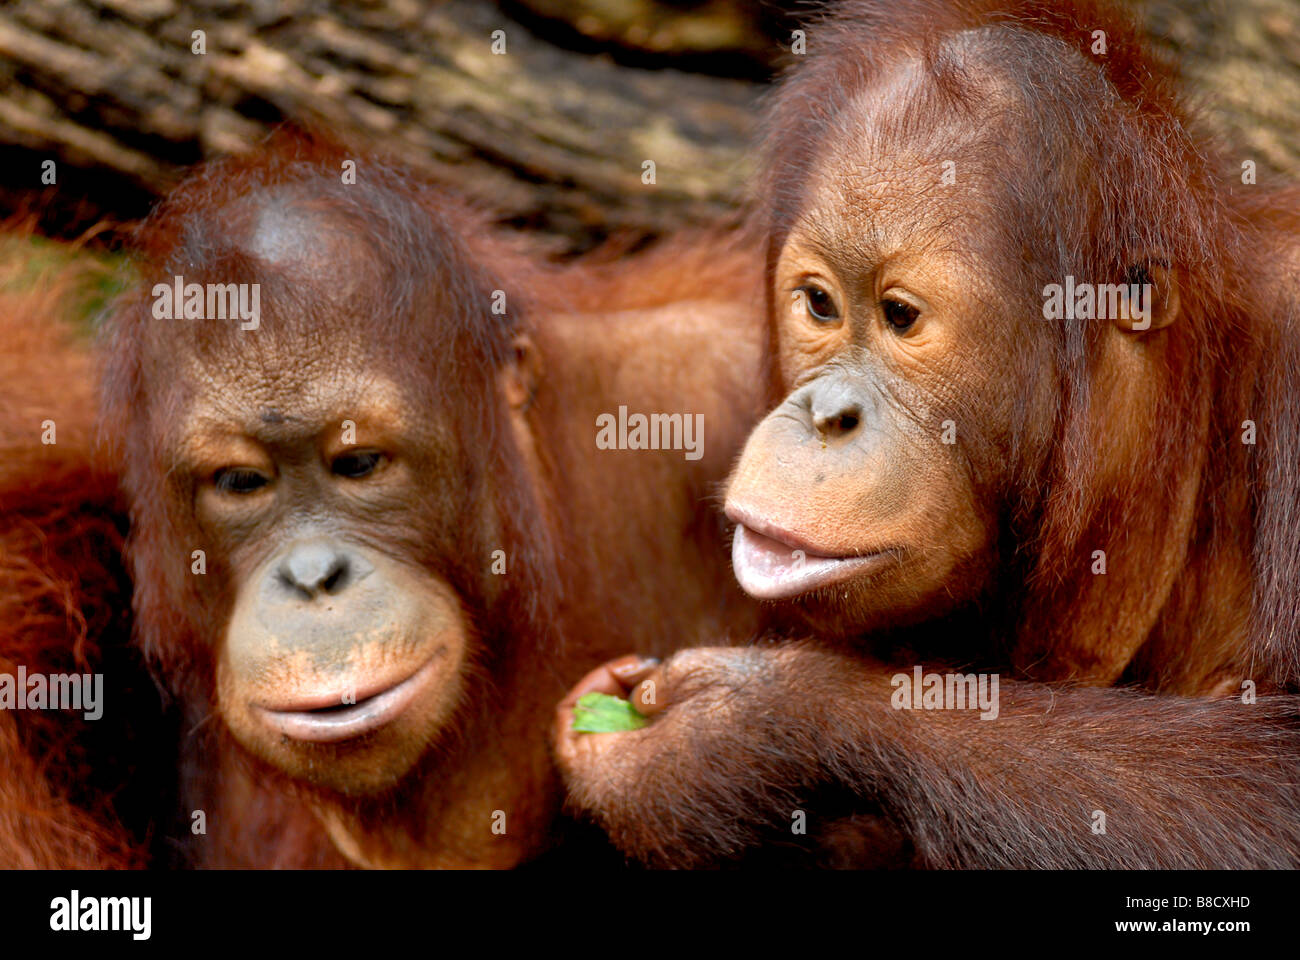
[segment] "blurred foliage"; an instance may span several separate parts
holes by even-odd
[[[116,296],[135,282],[134,272],[126,256],[83,245],[59,242],[25,232],[0,233],[0,292],[17,293],[46,288],[54,277],[68,284],[69,316],[77,320],[79,328],[88,333],[94,328]]]

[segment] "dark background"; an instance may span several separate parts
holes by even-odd
[[[742,202],[752,154],[748,147],[764,89],[790,57],[790,31],[815,5],[782,0],[392,0],[322,3],[305,0],[14,0],[0,5],[0,218],[23,214],[43,233],[74,239],[89,230],[112,243],[113,225],[139,218],[189,164],[253,147],[272,125],[287,119],[324,128],[431,170],[438,178],[499,212],[502,221],[527,229],[557,255],[588,249],[614,233],[635,240],[724,215]],[[1300,0],[1151,0],[1134,6],[1162,53],[1180,64],[1207,126],[1226,141],[1232,163],[1255,159],[1260,183],[1300,178]],[[41,160],[60,160],[57,190],[40,187]],[[492,31],[505,30],[507,54],[490,53]],[[641,184],[641,163],[656,161],[657,184]],[[206,55],[190,52],[195,29],[205,30]]]

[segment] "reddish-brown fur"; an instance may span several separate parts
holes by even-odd
[[[1125,449],[1134,434],[1127,424],[1106,424],[1102,431],[1088,421],[1089,364],[1098,344],[1071,328],[1058,345],[1068,419],[1060,425],[1056,457],[1014,506],[1018,539],[1034,543],[1006,578],[1020,667],[1035,664],[1036,678],[1116,682],[1140,646],[1160,664],[1159,688],[1187,694],[1207,689],[1209,669],[1249,670],[1263,653],[1289,684],[1300,682],[1295,636],[1300,617],[1300,594],[1284,585],[1300,581],[1300,544],[1286,518],[1300,500],[1300,412],[1295,379],[1297,232],[1300,193],[1233,183],[1240,166],[1191,139],[1170,72],[1151,56],[1132,22],[1090,3],[845,3],[818,34],[818,56],[790,77],[768,121],[771,143],[764,194],[771,197],[769,262],[780,248],[825,119],[824,111],[862,87],[884,51],[916,48],[932,59],[943,36],[984,23],[1014,24],[1062,42],[1095,63],[1135,112],[1131,116],[1089,114],[1097,108],[1089,91],[1061,82],[1028,98],[1038,112],[1028,125],[1027,163],[1045,163],[1040,172],[1004,167],[1021,204],[998,226],[1034,250],[1060,245],[1027,267],[1025,287],[1038,292],[1040,278],[1115,275],[1135,248],[1160,249],[1187,271],[1178,328],[1167,345],[1168,369],[1143,416],[1161,427],[1138,435],[1153,446]],[[1100,578],[1075,560],[1084,546],[1106,546],[1110,565],[1131,550],[1133,566],[1165,571],[1156,584]],[[1167,495],[1191,476],[1203,492],[1186,556],[1174,501]],[[1046,158],[1084,147],[1095,143],[1087,176],[1067,181]],[[940,95],[962,103],[963,78],[937,69],[931,76]],[[1277,589],[1261,587],[1247,645],[1242,634],[1250,607],[1253,563]],[[1092,460],[1115,447],[1126,471],[1099,481]],[[1261,450],[1240,443],[1242,420],[1261,423]],[[1092,30],[1107,35],[1107,56],[1091,56]],[[773,400],[786,392],[772,368]],[[1163,652],[1180,649],[1178,673]]]
[[[464,438],[493,486],[460,491],[501,524],[511,566],[502,591],[484,575],[489,544],[475,543],[473,515],[455,539],[416,530],[397,550],[416,549],[456,587],[478,633],[471,684],[448,732],[405,781],[382,796],[337,802],[363,827],[361,842],[344,851],[355,863],[508,866],[547,847],[559,797],[546,749],[546,722],[553,704],[578,675],[628,643],[662,652],[748,624],[747,609],[719,562],[723,523],[710,502],[757,410],[758,333],[748,301],[757,296],[760,264],[743,244],[710,243],[711,257],[693,253],[694,270],[682,270],[676,259],[657,255],[632,266],[544,268],[488,236],[478,219],[403,171],[363,157],[361,182],[380,185],[398,217],[433,218],[442,249],[400,247],[378,222],[357,225],[400,289],[373,289],[375,301],[417,297],[428,268],[466,310],[398,318],[406,349],[394,351],[384,372],[416,392],[421,408]],[[144,288],[118,312],[106,348],[109,367],[103,428],[118,448],[131,507],[131,558],[135,587],[136,639],[185,708],[187,734],[181,747],[182,811],[205,810],[208,834],[189,840],[188,860],[207,865],[272,866],[340,865],[343,859],[312,811],[321,798],[247,757],[226,732],[213,697],[213,647],[227,617],[232,589],[222,559],[168,483],[168,451],[158,440],[177,424],[177,406],[156,394],[154,384],[169,382],[170,330],[149,316],[150,284],[177,271],[222,277],[221,268],[268,283],[254,259],[222,249],[222,213],[280,183],[320,184],[322,210],[335,201],[341,151],[287,140],[258,158],[211,166],[172,196],[142,234]],[[621,404],[648,411],[705,413],[704,459],[688,463],[679,452],[596,451],[595,416]],[[537,448],[518,448],[494,380],[522,332],[538,345],[541,376],[524,410]],[[195,583],[185,559],[195,544],[209,546],[210,577]],[[447,358],[437,371],[413,365],[427,343],[439,343]],[[213,329],[199,350],[239,349],[235,333]],[[494,287],[509,292],[509,316],[485,317]],[[509,835],[491,836],[488,815],[495,806],[509,810]]]
[[[914,3],[847,3],[809,36],[810,55],[777,94],[768,133],[769,267],[772,271],[846,105],[903,56],[920,56],[926,96],[904,103],[899,124],[917,129],[974,107],[974,89],[945,46],[958,31],[992,25],[974,47],[1009,78],[1026,113],[1011,127],[1023,140],[985,146],[984,158],[1005,147],[1003,163],[958,156],[1007,202],[985,222],[1003,257],[991,264],[1031,318],[1043,286],[1067,276],[1113,278],[1143,256],[1165,256],[1179,273],[1180,309],[1171,327],[1153,332],[1143,357],[1162,357],[1153,379],[1102,382],[1094,372],[1111,331],[1105,323],[1058,324],[1049,331],[1060,398],[1045,457],[1035,462],[1024,430],[1004,440],[967,431],[962,441],[1006,473],[984,493],[1002,531],[986,590],[936,621],[861,634],[851,593],[773,608],[774,625],[803,636],[812,622],[821,641],[678,653],[657,678],[667,709],[647,730],[587,740],[557,732],[575,806],[590,811],[631,855],[662,865],[695,865],[736,858],[785,837],[795,808],[810,810],[810,829],[861,865],[882,860],[880,843],[865,852],[845,837],[843,813],[880,814],[904,838],[901,859],[934,866],[1295,866],[1300,858],[1300,708],[1300,668],[1300,330],[1297,194],[1233,182],[1240,158],[1224,160],[1193,139],[1169,78],[1125,19],[1091,3]],[[1001,719],[986,724],[967,711],[890,710],[891,674],[942,664],[1003,672]],[[780,367],[778,329],[787,309],[769,286],[771,402],[780,401],[793,386]],[[1094,71],[1122,98],[1123,108],[1102,107]],[[1003,356],[1006,391],[1033,374]],[[1108,54],[1092,56],[1093,30],[1106,32]],[[1098,577],[1088,560],[1104,548],[1110,569]],[[1244,420],[1257,424],[1258,445],[1241,443]],[[1091,831],[1095,808],[1108,816],[1108,833]],[[1259,702],[1241,702],[1244,681],[1258,686]],[[595,675],[585,686],[616,691],[610,677]]]
[[[94,368],[85,342],[77,343],[67,323],[69,289],[78,277],[67,273],[30,291],[1,296],[0,415],[0,672],[13,675],[21,664],[31,674],[104,672],[104,714],[92,722],[76,711],[0,711],[0,868],[122,868],[143,864],[147,839],[124,826],[122,814],[140,826],[123,807],[123,786],[156,759],[140,729],[160,730],[161,709],[143,666],[128,648],[130,585],[119,556],[124,529],[114,473],[91,450],[96,407]],[[151,782],[147,799],[136,795],[130,801],[167,804]],[[46,420],[54,422],[56,444],[40,443]]]

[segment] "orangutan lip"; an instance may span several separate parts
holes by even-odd
[[[734,536],[732,556],[734,572],[742,588],[756,599],[769,600],[790,599],[820,588],[835,585],[855,578],[890,561],[893,551],[884,551],[849,557],[832,557],[809,552],[803,547],[756,532],[743,523],[738,523]]]
[[[335,693],[309,698],[295,705],[298,709],[272,708],[253,704],[253,709],[264,722],[283,735],[296,740],[315,742],[336,742],[357,737],[380,728],[398,717],[434,679],[437,655],[413,674],[395,684],[357,694],[355,704],[341,703],[341,693]]]
[[[781,544],[790,550],[802,550],[807,556],[829,559],[841,559],[794,533],[777,526],[761,518],[745,507],[728,504],[724,510],[728,519],[739,526],[744,526],[752,533]]]

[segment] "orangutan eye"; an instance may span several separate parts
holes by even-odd
[[[814,284],[806,284],[796,289],[804,293],[807,311],[815,320],[825,323],[833,322],[839,319],[839,314],[833,299],[829,293],[821,287]]]
[[[885,299],[881,303],[886,322],[897,331],[904,331],[911,327],[919,315],[919,309],[895,299]]]
[[[219,469],[213,477],[214,484],[218,490],[224,493],[243,494],[254,492],[269,483],[269,478],[260,471],[252,468],[236,467]]]
[[[363,451],[354,453],[343,454],[335,458],[331,465],[332,472],[336,475],[352,479],[361,479],[373,473],[383,462],[384,456],[377,451]]]

